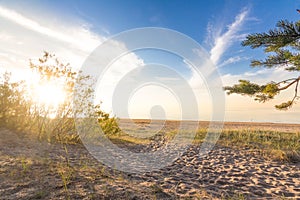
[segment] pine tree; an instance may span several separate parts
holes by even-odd
[[[295,77],[293,78],[276,82],[273,81],[263,85],[256,84],[246,80],[239,80],[239,83],[232,86],[228,86],[224,87],[228,94],[232,94],[234,93],[254,97],[254,100],[261,102],[265,102],[277,96],[280,92],[294,86],[294,96],[289,100],[278,105],[275,105],[275,108],[281,110],[288,110],[299,98],[298,93],[300,77],[299,70],[300,72],[300,20],[294,23],[283,19],[276,24],[276,28],[265,33],[257,33],[248,35],[242,43],[243,46],[249,46],[254,49],[257,48],[263,48],[266,53],[272,53],[264,60],[251,60],[251,66],[254,67],[277,68],[277,67],[284,68],[284,70],[295,73]]]

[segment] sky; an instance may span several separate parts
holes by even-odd
[[[183,113],[191,113],[193,109],[197,111],[199,120],[211,120],[213,113],[225,113],[224,121],[251,121],[299,123],[300,107],[298,103],[288,111],[277,111],[273,106],[292,97],[292,91],[283,92],[278,98],[263,104],[256,102],[248,97],[233,95],[227,96],[224,92],[224,102],[222,98],[213,95],[220,87],[235,84],[240,79],[246,79],[259,83],[277,81],[295,76],[295,74],[286,72],[279,68],[274,69],[250,68],[251,59],[264,59],[266,55],[262,49],[253,49],[241,46],[241,41],[250,33],[264,32],[273,28],[278,20],[285,19],[292,21],[299,20],[300,14],[295,10],[300,7],[300,0],[254,0],[250,1],[240,0],[181,1],[177,0],[131,0],[89,1],[63,0],[41,1],[29,0],[25,1],[19,0],[0,0],[0,72],[7,70],[12,71],[17,78],[30,79],[29,64],[29,59],[35,59],[41,56],[44,50],[56,54],[62,61],[70,63],[75,69],[79,69],[86,63],[88,56],[107,40],[111,40],[112,50],[106,52],[105,56],[112,56],[114,52],[121,52],[129,49],[130,44],[120,41],[114,40],[115,36],[125,31],[133,29],[149,27],[157,27],[175,31],[198,43],[205,50],[204,61],[207,57],[210,63],[203,68],[208,71],[212,68],[219,74],[222,85],[207,87],[215,81],[205,79],[208,77],[198,76],[191,64],[186,59],[172,53],[157,49],[141,49],[121,56],[110,65],[102,79],[97,82],[96,93],[96,99],[103,102],[102,106],[104,110],[120,117],[141,118],[156,118],[181,119]],[[181,105],[181,96],[186,96],[191,87],[197,106]],[[128,99],[123,99],[115,92],[122,90],[131,89]],[[146,35],[146,40],[160,37],[153,35]],[[149,80],[152,84],[145,84],[144,80]],[[119,111],[117,105],[125,105]],[[195,116],[188,116],[184,119],[195,118]],[[224,111],[219,111],[225,103]],[[170,83],[167,86],[160,83]]]

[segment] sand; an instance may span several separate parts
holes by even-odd
[[[0,199],[64,199],[68,196],[72,199],[180,199],[184,198],[197,199],[218,199],[226,197],[242,197],[246,199],[279,199],[284,196],[294,199],[300,199],[300,163],[284,163],[262,157],[259,152],[245,148],[235,149],[224,147],[218,145],[206,156],[199,156],[200,145],[193,145],[180,157],[167,167],[155,171],[138,174],[126,173],[106,167],[91,156],[82,144],[68,146],[68,152],[72,173],[67,183],[68,195],[65,189],[59,169],[69,169],[64,166],[66,153],[60,144],[48,144],[44,142],[38,142],[23,135],[0,128],[0,162],[1,166],[0,173]],[[251,124],[239,123],[227,123],[224,128],[251,128],[255,127],[288,131],[299,130],[300,125],[290,125],[262,123]],[[145,151],[150,149],[148,145],[122,147],[134,151]],[[161,143],[162,140],[153,140],[152,145],[152,151],[161,146],[153,143]],[[171,130],[175,122],[169,122]],[[140,121],[141,124],[148,124]]]

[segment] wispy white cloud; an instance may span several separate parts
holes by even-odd
[[[59,27],[54,28],[50,28],[39,23],[13,10],[0,6],[0,17],[10,21],[30,30],[53,38],[57,40],[75,45],[79,48],[85,50],[90,50],[94,48],[98,45],[105,39],[104,37],[100,37],[95,34],[94,34],[87,30],[84,26],[79,28],[82,30],[78,30],[78,26],[76,31],[74,27],[73,26],[73,30],[68,30],[75,33],[75,31],[77,35],[59,31]]]
[[[240,40],[246,35],[242,34],[239,34],[239,32],[246,19],[249,12],[249,9],[245,8],[236,16],[234,22],[227,26],[227,30],[224,32],[220,31],[224,28],[221,27],[215,30],[211,24],[208,26],[209,36],[213,41],[213,46],[210,51],[211,59],[215,65],[219,64],[219,62],[222,56],[225,52],[235,41]]]
[[[240,74],[230,74],[230,73],[222,75],[223,84],[226,85],[232,85],[237,83],[237,81],[242,79],[247,80],[251,80],[251,82],[254,82],[260,84],[264,84],[273,81],[277,82],[294,77],[294,74],[290,73],[285,73],[287,72],[283,69],[285,68],[276,67],[278,68],[268,69],[264,68],[256,71],[252,70],[249,70],[244,72]]]
[[[239,62],[245,60],[249,60],[249,59],[248,57],[235,56],[231,57],[226,60],[217,66],[219,67],[223,67],[227,65]]]
[[[226,31],[222,31],[223,27],[214,26],[213,23],[209,22],[207,28],[207,37],[205,42],[211,45],[210,58],[211,62],[219,67],[221,67],[229,64],[238,62],[248,58],[239,56],[234,56],[226,60],[222,64],[219,63],[222,57],[226,51],[235,41],[239,40],[245,36],[245,34],[241,34],[239,33],[244,22],[250,10],[245,8],[236,16],[234,22],[228,25]],[[194,88],[198,88],[203,87],[203,81],[196,71],[194,71],[193,67],[186,63],[192,71],[192,75],[189,81],[190,85]],[[213,65],[209,62],[205,62],[200,70],[208,75],[212,73],[215,69]],[[202,51],[198,51],[194,53],[196,53],[201,57],[206,57],[200,52]]]
[[[1,54],[1,60],[5,62],[0,63],[0,67],[10,68],[10,67],[22,69],[26,68],[29,59],[36,58],[44,51],[48,51],[57,55],[66,62],[69,62],[77,68],[81,66],[89,54],[100,44],[107,39],[106,37],[97,33],[91,31],[87,23],[80,21],[80,24],[76,23],[68,23],[63,20],[54,22],[44,19],[41,23],[38,16],[30,18],[26,16],[26,10],[21,14],[15,10],[4,7],[0,5],[0,23],[5,25],[5,29],[0,30],[0,40],[1,44],[0,48]],[[132,56],[126,60],[127,65],[129,62],[136,63],[140,62],[138,56]],[[117,50],[121,48],[127,48],[122,43],[115,41],[113,47]],[[124,66],[126,64],[118,62],[119,64]],[[34,16],[33,12],[30,16]]]

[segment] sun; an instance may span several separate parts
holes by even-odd
[[[35,86],[34,97],[34,99],[38,104],[49,107],[56,108],[61,104],[63,103],[66,97],[66,95],[62,87],[52,82],[48,82],[43,84]]]

